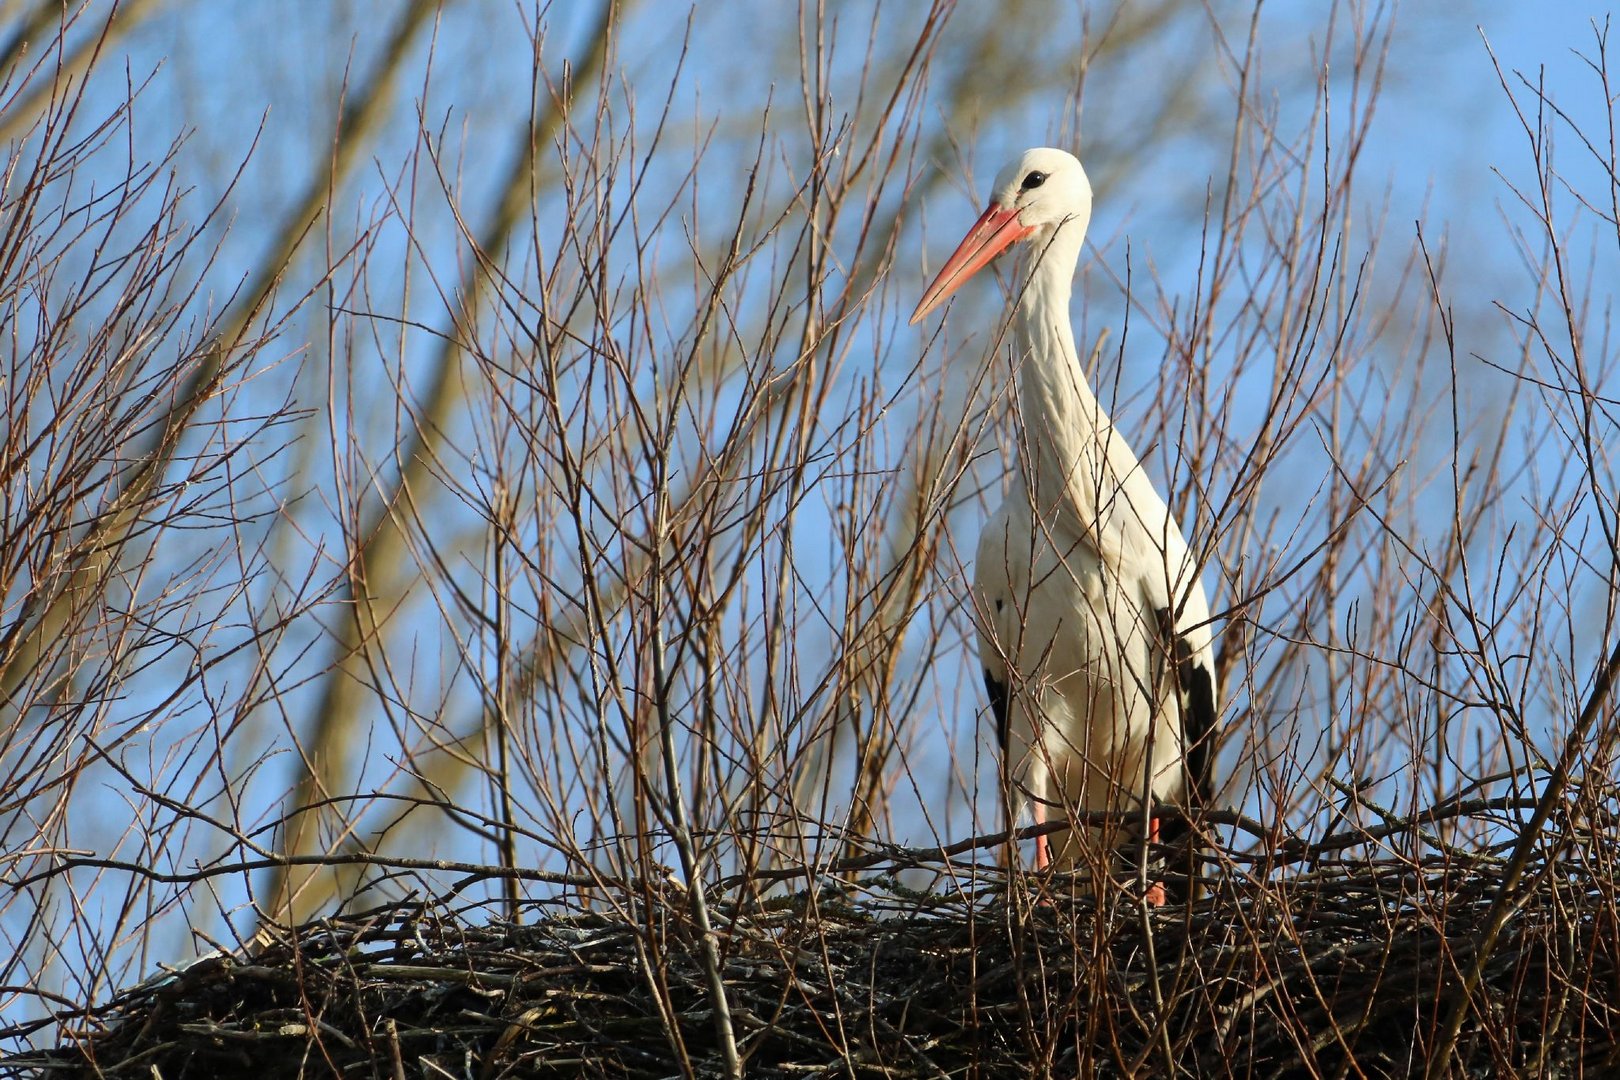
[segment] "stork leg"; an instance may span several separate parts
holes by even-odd
[[[1036,866],[1038,870],[1045,870],[1050,864],[1049,839],[1047,835],[1042,834],[1036,837]],[[1039,826],[1045,824],[1045,809],[1044,800],[1036,799],[1033,804],[1033,816],[1035,825]]]
[[[1164,882],[1155,882],[1148,889],[1145,896],[1147,903],[1153,906],[1163,906],[1166,902],[1166,894]],[[1160,829],[1158,817],[1151,817],[1150,822],[1150,844],[1157,845],[1160,841]]]

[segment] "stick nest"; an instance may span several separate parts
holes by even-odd
[[[1467,985],[1514,840],[1460,852],[1406,821],[1355,857],[1275,843],[1270,854],[1224,852],[1206,895],[1193,904],[1149,909],[1129,883],[1100,903],[1063,882],[960,861],[949,851],[868,856],[865,870],[786,886],[756,878],[711,888],[707,898],[737,1048],[748,1077],[1136,1076],[1421,1076],[1459,1002],[1463,1024],[1450,1055],[1452,1076],[1607,1074],[1620,1067],[1620,927],[1616,919],[1615,828],[1585,829],[1537,847],[1476,984]],[[192,1079],[251,1069],[254,1080],[293,1076],[432,1077],[723,1075],[723,1053],[689,892],[670,880],[572,896],[525,909],[521,923],[494,917],[489,909],[418,901],[302,925],[254,948],[209,957],[123,992],[106,1005],[55,1016],[57,1048],[14,1054],[7,1064],[51,1075]],[[1404,834],[1427,853],[1397,856],[1389,840]],[[921,891],[900,884],[931,868],[932,883]],[[1547,832],[1576,828],[1567,816]]]

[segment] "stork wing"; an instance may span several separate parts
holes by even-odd
[[[999,745],[1004,755],[1007,751],[1008,737],[1009,694],[1007,684],[994,676],[987,667],[982,673],[989,700],[996,723],[996,733]]]
[[[1009,499],[998,508],[981,530],[975,563],[974,598],[974,619],[978,636],[978,652],[985,686],[996,724],[998,742],[1005,756],[1009,744],[1010,676],[1003,650],[1019,638],[1016,633],[1010,632],[1012,609],[1007,607],[1017,593],[1013,582],[1012,559],[1016,553],[1030,551],[1031,543],[1027,528],[1018,529],[1019,521],[1012,512],[1013,500]],[[1023,579],[1027,587],[1027,572]]]
[[[1214,769],[1218,718],[1211,652],[1207,647],[1196,652],[1188,636],[1175,630],[1173,610],[1167,607],[1155,611],[1163,651],[1170,664],[1179,697],[1182,747],[1181,760],[1184,779],[1181,811],[1192,815],[1212,804],[1215,792]],[[1196,831],[1188,820],[1167,823],[1160,836],[1163,842],[1181,855],[1171,855],[1171,863],[1182,860],[1191,885],[1186,889],[1170,887],[1170,896],[1179,903],[1196,897],[1201,891],[1196,883],[1199,843]]]
[[[1213,672],[1207,655],[1202,657],[1195,655],[1188,637],[1170,631],[1173,636],[1170,652],[1180,696],[1187,809],[1194,810],[1207,807],[1214,798],[1214,760],[1217,718]],[[1172,614],[1166,609],[1159,613],[1162,625]]]
[[[1208,806],[1214,796],[1214,778],[1213,774],[1217,716],[1214,676],[1207,648],[1200,656],[1186,635],[1177,632],[1174,626],[1174,613],[1167,607],[1155,611],[1159,641],[1175,682],[1180,708],[1182,754],[1185,781],[1183,801],[1187,810],[1192,811]]]

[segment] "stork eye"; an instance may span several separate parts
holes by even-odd
[[[1037,171],[1031,171],[1024,179],[1021,186],[1021,190],[1031,190],[1040,187],[1047,178],[1047,174]]]

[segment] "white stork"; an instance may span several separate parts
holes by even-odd
[[[996,176],[991,202],[923,295],[910,321],[916,324],[998,254],[1021,242],[1029,252],[1017,297],[1015,327],[1020,453],[1010,492],[980,533],[973,595],[980,656],[1010,786],[1030,800],[1037,825],[1051,806],[1086,811],[1128,811],[1128,821],[1151,817],[1150,836],[1160,840],[1158,822],[1142,798],[1192,809],[1210,798],[1217,694],[1208,603],[1187,545],[1168,508],[1092,392],[1081,368],[1069,317],[1071,282],[1091,212],[1091,187],[1079,160],[1060,149],[1028,149]],[[1037,839],[1037,867],[1090,867],[1098,852],[1125,847],[1141,830],[1088,828],[1089,843],[1069,831]],[[1149,901],[1164,902],[1163,885],[1152,886]]]

